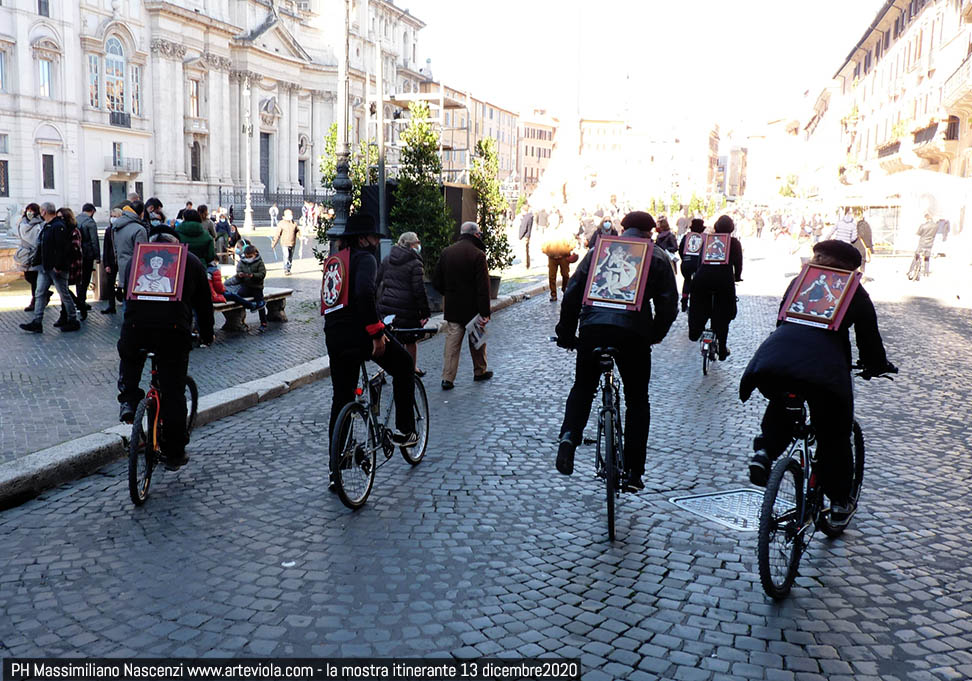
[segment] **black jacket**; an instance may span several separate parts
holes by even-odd
[[[589,250],[568,283],[561,309],[560,321],[556,328],[558,338],[573,338],[579,323],[581,329],[587,326],[604,325],[621,327],[643,338],[650,344],[656,344],[664,338],[677,315],[678,291],[670,259],[661,249],[655,248],[648,271],[647,286],[641,310],[637,312],[582,305],[589,272],[595,251]],[[648,235],[636,229],[627,229],[621,236],[648,239]],[[653,305],[648,305],[649,298]]]
[[[86,213],[81,212],[77,218],[77,222],[82,238],[82,249],[84,258],[90,260],[98,260],[100,256],[100,247],[96,221]]]
[[[38,238],[38,253],[40,257],[39,264],[46,270],[57,270],[67,275],[71,264],[72,256],[71,244],[73,231],[64,221],[61,217],[54,217],[51,221],[46,223],[42,228]]]
[[[859,285],[837,332],[789,322],[778,322],[777,328],[760,346],[746,368],[740,383],[740,398],[745,402],[756,388],[771,392],[786,390],[798,392],[802,389],[825,390],[849,401],[852,397],[851,368],[852,359],[848,330],[853,324],[861,363],[878,373],[887,366],[887,357],[878,328],[875,310],[867,291]],[[781,308],[796,282],[794,278],[784,295]]]
[[[325,334],[329,345],[335,343],[345,346],[370,344],[370,339],[378,337],[382,332],[376,301],[376,277],[378,264],[373,251],[363,248],[351,247],[349,259],[349,290],[348,303],[344,308],[331,312],[325,316]]]
[[[700,263],[693,279],[693,288],[700,291],[721,289],[725,288],[735,290],[735,282],[741,281],[741,275],[743,264],[743,255],[741,243],[734,237],[730,237],[729,262],[725,264],[706,264]]]
[[[457,242],[443,250],[438,261],[432,283],[437,290],[444,295],[444,319],[449,322],[465,325],[478,314],[485,318],[490,316],[489,280],[484,245],[480,239],[470,234],[462,234]]]
[[[679,245],[673,232],[666,230],[668,231],[658,233],[655,242],[656,247],[673,253],[679,250]]]
[[[528,212],[523,214],[520,220],[519,229],[519,239],[530,238],[532,231],[534,219],[534,216],[532,212]]]
[[[127,301],[123,325],[129,329],[175,329],[191,335],[193,323],[193,311],[195,311],[198,321],[200,341],[206,345],[213,341],[214,313],[206,269],[202,262],[192,253],[188,253],[181,301],[173,302],[142,301],[133,299]],[[131,263],[125,273],[125,282],[129,279]]]
[[[379,312],[383,318],[390,314],[396,315],[395,326],[417,328],[419,320],[430,318],[430,310],[425,287],[423,272],[423,262],[420,255],[412,249],[394,245],[388,257],[379,265],[377,276],[377,285],[380,289]]]

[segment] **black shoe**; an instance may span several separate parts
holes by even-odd
[[[43,333],[43,328],[41,323],[37,321],[30,321],[32,322],[19,324],[19,327],[24,330],[36,333]]]
[[[129,424],[133,423],[135,411],[135,407],[133,405],[126,403],[120,404],[119,421]]]
[[[563,437],[559,443],[556,464],[556,468],[562,475],[572,475],[574,466],[574,457],[576,446],[568,437]]]
[[[79,315],[81,320],[83,321],[87,319],[88,310],[90,309],[90,306],[85,306],[81,308],[80,307]]]
[[[34,309],[34,305],[32,304],[24,308],[24,311],[27,312],[32,312]]]
[[[728,348],[720,348],[719,353],[719,361],[725,361],[731,353]]]
[[[485,381],[490,380],[493,376],[493,371],[487,371],[479,375],[474,375],[474,381]]]
[[[414,374],[418,377],[424,377],[427,373],[423,370],[417,368],[414,370]]]
[[[58,320],[54,322],[53,326],[56,328],[60,328],[64,326],[67,322],[68,321],[66,317],[62,316],[58,318]]]
[[[337,484],[333,479],[329,479],[328,490],[329,492],[337,494]]]
[[[687,312],[688,308],[688,299],[686,298],[682,298],[681,301],[681,311],[683,312]]]
[[[845,504],[832,504],[830,518],[831,524],[839,527],[846,526],[856,511],[856,505],[853,501],[849,501]]]
[[[760,487],[765,487],[767,483],[772,462],[767,454],[763,449],[754,454],[749,465],[749,478],[751,483]]]
[[[102,315],[103,314],[116,314],[116,310],[114,306],[101,310]]]
[[[441,383],[441,389],[444,390],[452,390],[454,387],[454,383],[451,381],[446,380],[442,380]]]
[[[164,465],[167,471],[176,471],[189,462],[189,457],[183,452],[174,454],[168,453],[164,455]]]
[[[407,433],[403,433],[400,431],[396,430],[391,434],[391,439],[394,444],[400,447],[414,447],[418,442],[418,434],[414,431]]]
[[[81,329],[81,323],[77,320],[67,320],[60,328],[60,332],[68,332],[77,331]]]
[[[645,485],[640,475],[629,474],[624,483],[623,487],[624,491],[637,493],[644,489]]]

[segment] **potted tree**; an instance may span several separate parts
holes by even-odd
[[[495,139],[485,138],[476,143],[476,154],[470,174],[470,182],[477,194],[477,220],[483,235],[483,240],[486,250],[487,266],[490,273],[490,298],[498,297],[502,271],[510,267],[515,257],[505,229],[504,218],[506,201],[501,192],[498,177],[498,162]]]

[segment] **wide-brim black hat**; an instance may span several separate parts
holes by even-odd
[[[350,216],[344,231],[344,236],[371,235],[378,235],[380,232],[376,221],[373,215],[363,212],[359,212]]]
[[[823,255],[847,265],[849,269],[855,269],[859,268],[862,262],[862,256],[859,250],[853,245],[841,240],[832,239],[819,242],[813,246],[813,253]]]
[[[655,222],[651,215],[643,211],[634,211],[628,213],[621,221],[621,226],[626,229],[638,229],[643,232],[650,233],[656,226]]]

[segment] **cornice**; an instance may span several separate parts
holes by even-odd
[[[155,38],[151,42],[150,47],[152,54],[159,54],[168,57],[183,59],[187,51],[187,46],[161,38]]]
[[[244,28],[215,19],[208,15],[181,7],[174,3],[167,0],[144,0],[145,9],[151,14],[156,13],[162,13],[178,17],[189,23],[196,24],[210,30],[214,30],[230,36],[234,36],[242,32]]]

